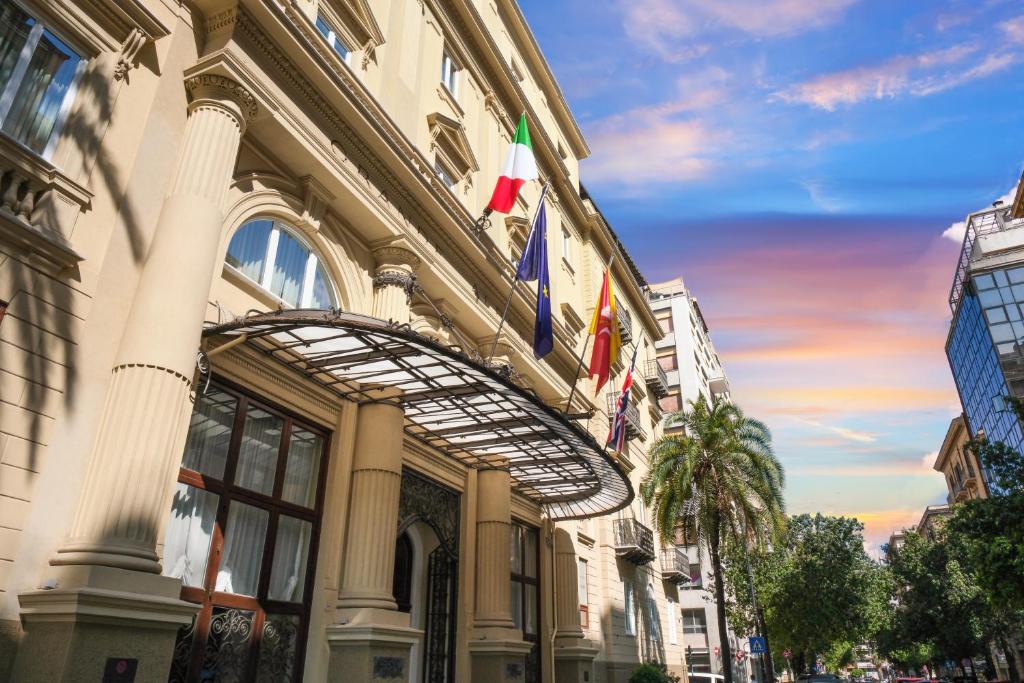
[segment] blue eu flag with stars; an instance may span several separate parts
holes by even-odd
[[[535,219],[517,269],[516,279],[526,281],[538,280],[535,330],[533,348],[536,359],[540,359],[552,350],[553,344],[550,291],[550,284],[547,255],[545,199],[542,195]]]

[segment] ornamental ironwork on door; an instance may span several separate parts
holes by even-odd
[[[427,683],[448,683],[454,680],[455,668],[455,642],[457,630],[457,621],[460,494],[412,470],[404,469],[402,475],[398,535],[418,520],[430,526],[441,544],[428,556],[427,565],[428,577],[425,632],[424,637],[425,652],[423,680]]]

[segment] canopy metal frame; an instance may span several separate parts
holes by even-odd
[[[472,468],[508,468],[516,491],[542,505],[553,520],[583,519],[619,511],[631,503],[635,493],[623,468],[585,430],[481,361],[412,331],[409,327],[354,313],[319,310],[289,310],[256,314],[204,328],[203,337],[228,336],[238,340],[344,398],[359,403],[388,401],[400,405],[405,415],[405,433],[420,442]],[[395,388],[381,398],[380,386]]]

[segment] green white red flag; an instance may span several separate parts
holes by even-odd
[[[524,112],[521,116],[512,145],[488,206],[488,210],[508,214],[512,209],[521,187],[528,181],[538,179],[538,172]]]

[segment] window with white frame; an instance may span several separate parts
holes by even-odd
[[[578,596],[582,628],[589,628],[589,602],[588,579],[587,573],[588,567],[587,560],[578,557]]]
[[[458,96],[459,78],[461,69],[451,55],[447,48],[443,52],[441,75],[441,81],[454,98]]]
[[[707,633],[706,615],[703,609],[684,609],[682,613],[683,633]]]
[[[626,635],[636,635],[635,606],[634,586],[628,580],[624,584],[624,593],[625,631]]]
[[[346,44],[343,39],[339,36],[337,31],[331,22],[321,14],[318,14],[315,23],[317,28],[331,47],[344,61],[348,62],[350,57],[351,51]]]
[[[454,172],[453,172],[442,162],[438,158],[435,162],[434,170],[437,176],[448,189],[454,191],[457,184]]]
[[[42,22],[8,0],[0,9],[0,124],[0,129],[16,141],[47,158],[51,157],[70,109],[85,61],[80,54],[59,38]]]
[[[322,309],[337,308],[337,302],[331,282],[317,256],[294,232],[281,222],[267,218],[258,218],[247,222],[234,234],[228,248],[226,264],[274,295],[284,303],[292,307]]]
[[[677,618],[678,606],[674,599],[669,598],[667,602],[669,643],[673,645],[678,644],[678,635]]]
[[[660,615],[657,606],[656,594],[654,589],[653,584],[648,584],[646,591],[646,607],[648,626],[648,634],[651,641],[660,643],[662,639],[660,619]]]

